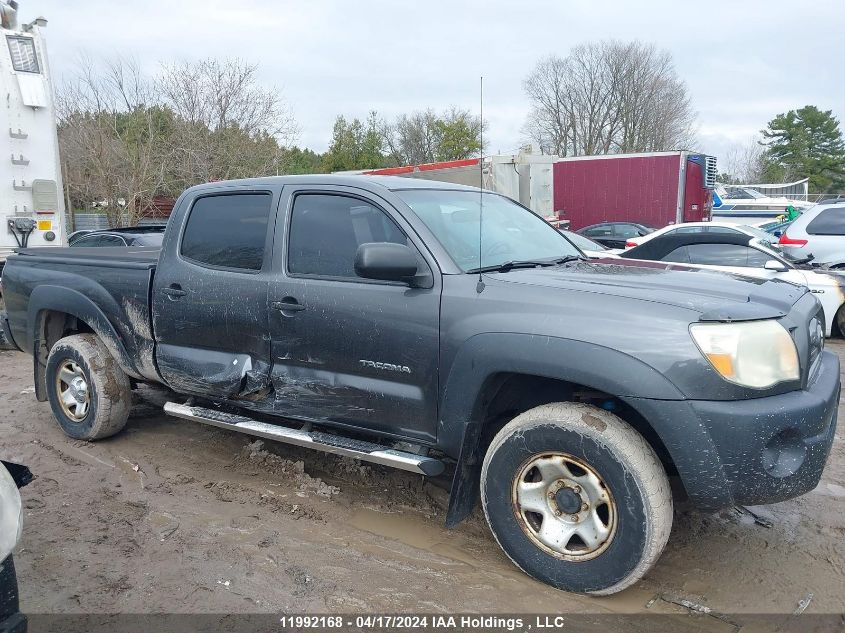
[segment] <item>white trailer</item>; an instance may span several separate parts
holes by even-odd
[[[480,158],[353,172],[371,175],[396,175],[406,177],[482,187],[505,195],[529,208],[544,219],[553,216],[553,164],[559,159],[555,155],[539,155],[522,152],[514,155],[496,155]]]
[[[54,97],[43,30],[47,21],[41,17],[27,24],[19,24],[17,2],[0,0],[0,16],[2,20],[0,50],[0,87],[4,98],[0,106],[0,267],[14,249],[23,246],[60,246],[66,244],[65,214],[59,157]]]

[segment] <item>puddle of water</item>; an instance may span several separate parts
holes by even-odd
[[[421,516],[411,513],[384,513],[369,509],[360,509],[354,512],[349,522],[355,528],[400,542],[411,547],[428,552],[463,563],[470,568],[467,573],[478,575],[485,574],[483,582],[503,591],[526,610],[553,610],[563,612],[585,609],[589,612],[634,613],[666,613],[671,614],[686,613],[685,609],[660,600],[651,600],[656,596],[654,591],[635,586],[613,596],[603,597],[585,596],[558,591],[531,578],[502,556],[479,556],[478,548],[469,547],[469,542],[463,535],[445,530],[441,525],[431,523]],[[498,545],[491,541],[491,547],[498,549]]]
[[[387,514],[368,509],[358,509],[351,518],[350,524],[358,529],[399,541],[412,547],[434,553],[466,564],[476,569],[479,562],[477,557],[462,547],[465,543],[461,537],[455,534],[446,532],[442,526],[433,526],[420,516],[408,514]]]

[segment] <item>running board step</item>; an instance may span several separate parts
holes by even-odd
[[[177,417],[272,440],[389,466],[408,471],[429,476],[435,476],[443,473],[444,465],[440,460],[408,452],[389,449],[373,443],[329,434],[317,431],[306,431],[270,424],[239,415],[222,412],[211,409],[168,402],[164,406],[165,413]]]

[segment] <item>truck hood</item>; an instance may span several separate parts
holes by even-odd
[[[738,321],[781,317],[788,313],[793,305],[807,292],[806,288],[778,280],[767,280],[658,262],[618,259],[582,261],[554,267],[515,270],[490,275],[495,279],[503,282],[602,294],[659,303],[690,310],[698,314],[701,321]]]

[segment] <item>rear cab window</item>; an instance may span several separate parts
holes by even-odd
[[[191,208],[180,245],[180,254],[184,258],[200,265],[246,272],[256,272],[262,268],[264,262],[272,197],[269,192],[208,195],[196,199]]]

